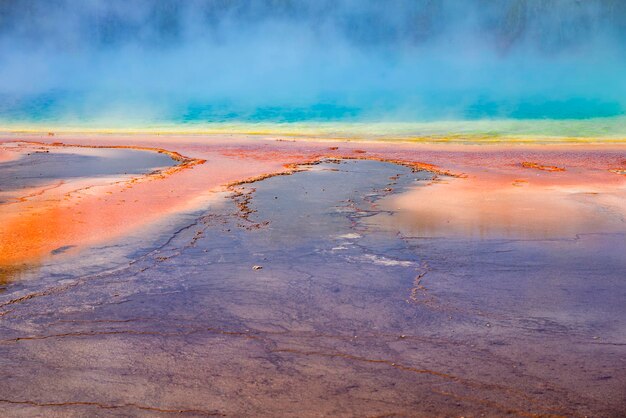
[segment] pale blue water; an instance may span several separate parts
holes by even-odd
[[[63,0],[54,3],[35,1],[0,3],[0,127],[43,125],[114,127],[120,125],[139,128],[152,125],[189,125],[223,123],[428,123],[436,121],[575,121],[620,117],[626,113],[626,4],[621,0],[524,0],[508,1],[396,0],[385,2],[372,0],[228,1],[199,0],[191,2],[70,2]],[[486,127],[479,134],[490,134],[498,129]]]

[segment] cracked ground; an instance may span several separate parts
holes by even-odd
[[[0,416],[419,416],[533,416],[537,415],[618,416],[626,412],[626,347],[624,336],[624,234],[589,234],[570,239],[474,239],[409,236],[373,219],[394,214],[379,204],[385,197],[433,180],[434,174],[387,163],[368,161],[329,161],[289,176],[281,176],[238,186],[226,196],[224,205],[188,219],[158,245],[137,254],[125,266],[84,274],[65,273],[62,280],[33,280],[18,290],[0,293]]]

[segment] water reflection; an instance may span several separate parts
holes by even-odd
[[[419,187],[397,196],[390,197],[381,202],[384,208],[394,211],[394,214],[382,214],[370,220],[374,223],[399,229],[408,236],[445,237],[467,237],[480,239],[495,238],[538,239],[573,238],[579,234],[620,232],[626,231],[626,224],[622,221],[626,215],[626,194],[623,189],[596,184],[582,184],[578,186],[554,186],[519,180],[510,182],[469,179],[447,179],[443,182],[435,183],[427,187]]]

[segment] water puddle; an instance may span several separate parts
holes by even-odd
[[[100,148],[32,146],[17,159],[11,161],[0,163],[0,205],[15,200],[16,197],[21,196],[23,191],[35,188],[44,188],[70,179],[119,176],[145,174],[155,170],[175,165],[176,161],[165,154],[140,150]]]

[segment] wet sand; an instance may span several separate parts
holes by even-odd
[[[619,416],[626,412],[626,309],[624,200],[626,147],[620,146],[472,146],[283,141],[276,138],[190,137],[78,137],[54,138],[68,144],[146,147],[175,151],[196,165],[145,181],[125,181],[96,188],[59,212],[56,247],[74,245],[75,254],[40,252],[40,268],[33,271],[23,260],[13,259],[14,268],[29,271],[29,280],[14,279],[0,296],[0,375],[0,411],[9,416],[165,416],[252,415],[277,416],[437,416],[565,415]],[[124,225],[119,228],[93,228],[89,240],[66,230],[89,206]],[[71,264],[78,257],[96,262],[100,249],[121,247],[125,255],[115,267],[93,269],[87,274]],[[128,247],[131,235],[143,242],[141,248]],[[107,192],[116,198],[115,204],[100,201]],[[156,220],[169,219],[165,227]]]

